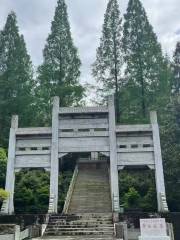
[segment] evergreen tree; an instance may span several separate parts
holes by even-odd
[[[180,42],[178,42],[176,46],[176,48],[174,54],[173,70],[174,76],[172,86],[173,93],[178,94],[180,94]]]
[[[98,91],[103,99],[111,92],[115,92],[116,104],[116,116],[118,121],[120,114],[119,106],[120,102],[119,95],[122,84],[121,72],[122,64],[122,21],[117,0],[109,0],[106,12],[104,17],[104,21],[102,33],[102,36],[100,40],[100,45],[97,50],[96,59],[93,65],[93,75],[100,85],[101,86]]]
[[[49,117],[51,104],[51,98],[54,96],[59,96],[61,106],[67,106],[71,105],[78,104],[82,98],[84,93],[84,88],[79,84],[80,68],[81,64],[76,47],[74,45],[73,40],[71,35],[70,26],[68,19],[67,8],[66,4],[64,0],[58,0],[58,4],[55,13],[54,20],[52,21],[51,32],[48,37],[43,53],[44,59],[43,64],[40,66],[38,71],[39,75],[38,79],[40,85],[38,89],[38,93],[41,100],[43,112],[45,111],[47,117]]]
[[[139,0],[129,0],[127,11],[125,15],[124,31],[123,40],[123,46],[125,55],[126,69],[125,73],[128,80],[128,83],[126,87],[128,90],[128,96],[125,104],[127,104],[126,107],[129,108],[129,112],[135,113],[140,116],[145,117],[148,109],[156,106],[158,97],[162,93],[163,89],[168,89],[169,79],[167,75],[166,76],[168,67],[162,53],[161,47],[157,40],[157,36],[154,32],[152,27],[148,20],[145,10]]]
[[[19,34],[19,30],[17,24],[16,16],[14,12],[12,12],[7,16],[7,21],[4,28],[0,33],[0,134],[0,143],[7,143],[9,129],[10,125],[10,121],[12,114],[16,114],[20,115],[20,122],[21,126],[28,124],[31,120],[31,116],[30,112],[32,101],[33,77],[32,66],[29,55],[28,56],[23,36]]]
[[[162,150],[164,162],[164,168],[167,194],[169,206],[171,211],[180,211],[180,206],[179,202],[180,196],[179,186],[180,180],[180,99],[177,94],[175,96],[173,92],[170,102],[165,109],[166,110],[164,115],[163,116],[163,125],[161,125],[161,140]]]

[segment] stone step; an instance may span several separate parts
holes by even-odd
[[[110,180],[107,178],[101,178],[88,174],[84,177],[79,176],[78,179],[81,186],[86,185],[84,184],[89,185],[91,186],[92,185],[98,184],[100,186],[104,186],[107,184],[104,184]],[[87,176],[90,177],[92,178],[87,179]],[[86,182],[83,182],[84,181]]]
[[[95,236],[82,236],[84,237],[80,236],[45,236],[42,238],[35,238],[37,239],[33,238],[32,240],[41,239],[56,240],[58,239],[61,240],[112,240],[116,239],[111,236],[99,235],[99,236],[97,235]]]
[[[90,189],[86,189],[82,190],[83,189],[76,189],[78,190],[74,190],[73,194],[80,194],[78,193],[82,194],[86,194],[85,193],[88,195],[92,195],[99,196],[97,195],[104,196],[102,195],[106,194],[110,193],[108,188],[108,190],[101,191],[103,190],[98,189],[92,189],[94,190]],[[96,191],[98,190],[99,192]],[[87,192],[90,191],[92,192]]]
[[[98,203],[96,206],[89,204],[82,204],[80,207],[78,203],[73,203],[69,209],[70,211],[70,209],[74,209],[74,208],[78,210],[78,209],[82,209],[87,210],[88,208],[89,212],[92,212],[93,209],[96,210],[99,209],[99,212],[103,212],[101,211],[105,209],[106,211],[104,212],[108,212],[112,209],[111,208],[108,204],[105,204],[101,205],[103,204],[98,205]],[[95,212],[97,211],[93,211]]]
[[[105,200],[102,202],[108,202],[108,201],[110,198],[110,196],[108,196],[108,191],[107,193],[99,194],[95,193],[97,194],[94,193],[88,194],[81,192],[77,193],[74,193],[71,199],[72,201],[72,199],[76,200],[80,199],[79,200],[83,199],[81,200],[85,200],[93,202],[93,200],[98,200],[100,201]],[[79,194],[79,199],[78,197]],[[104,196],[105,198],[102,197]],[[90,199],[88,198],[91,197]]]
[[[50,219],[49,224],[53,224],[62,223],[62,222],[68,224],[76,224],[74,223],[81,224],[85,224],[89,223],[94,224],[112,224],[112,219],[95,219],[97,220],[92,219],[88,219],[74,220],[63,220],[53,219],[55,220]]]
[[[74,218],[70,217],[72,218],[61,218],[55,217],[57,218],[50,218],[50,222],[55,221],[61,221],[72,222],[76,222],[74,221],[79,222],[86,222],[84,221],[88,222],[86,221],[90,222],[89,221],[93,222],[106,221],[111,221],[112,223],[112,216],[111,218],[107,217],[103,218],[104,217],[97,218],[87,217],[81,218],[77,217],[79,218],[72,217]],[[83,212],[82,214],[84,214]],[[108,212],[107,213],[108,215]]]
[[[95,227],[103,227],[101,228],[106,227],[104,228],[109,227],[113,227],[113,226],[112,222],[108,222],[110,223],[106,222],[105,223],[103,222],[99,223],[89,222],[85,222],[83,223],[69,223],[71,224],[65,223],[50,223],[49,222],[48,227],[73,227],[79,228],[77,227],[85,228],[92,227],[90,228]]]
[[[77,205],[78,203],[82,203],[78,205],[81,207],[83,205],[84,206],[91,205],[96,207],[99,206],[108,206],[106,205],[111,206],[108,204],[108,200],[107,202],[98,201],[96,198],[94,201],[87,201],[87,203],[85,199],[81,199],[79,202],[77,199],[72,199],[71,202],[72,207],[73,205]]]
[[[80,231],[97,231],[108,232],[112,232],[114,231],[114,227],[113,226],[111,227],[96,227],[90,226],[86,227],[80,226],[68,227],[70,226],[53,227],[48,226],[47,230],[46,228],[46,234],[47,232],[56,231],[54,232],[59,231],[65,231],[71,233],[69,232]]]
[[[70,205],[72,206],[69,208],[73,207],[86,208],[86,210],[88,206],[88,210],[89,209],[93,207],[94,209],[101,208],[102,210],[106,207],[107,209],[107,206],[110,210],[111,209],[111,205],[110,207],[109,205],[105,203],[101,204],[97,202],[96,205],[95,207],[95,205],[91,203],[87,204],[82,201],[80,202],[72,202],[74,203]],[[80,205],[79,203],[80,203],[82,204]]]
[[[49,231],[45,232],[45,236],[54,236],[52,235],[59,236],[67,236],[82,235],[102,235],[113,236],[113,231],[103,231],[105,230],[101,231],[91,230],[90,231],[86,230],[68,231],[64,230],[65,231],[61,230],[60,231],[52,230],[54,231]]]
[[[87,211],[90,212],[95,212],[99,213],[97,212],[102,212],[103,209],[105,213],[111,211],[111,207],[107,205],[102,205],[98,206],[98,204],[96,207],[87,205],[83,206],[79,206],[79,205],[74,203],[69,209],[69,212],[76,214],[74,213],[86,213]],[[81,210],[86,212],[78,212],[78,210]],[[76,210],[76,212],[71,212],[71,210]]]
[[[107,193],[99,194],[95,193],[97,194],[94,193],[88,194],[81,192],[77,193],[74,193],[71,200],[73,199],[78,200],[78,194],[79,196],[79,200],[83,199],[81,200],[87,199],[85,200],[93,202],[94,199],[96,199],[100,201],[105,200],[102,202],[108,202],[108,201],[110,198],[110,196],[108,196],[108,191]],[[104,196],[105,198],[102,197]],[[88,198],[91,197],[90,199]]]
[[[79,169],[78,175],[76,181],[73,192],[70,202],[69,210],[67,215],[54,215],[50,216],[49,223],[46,229],[44,238],[52,240],[54,239],[85,240],[113,240],[114,228],[112,221],[112,215],[111,202],[109,180],[108,174],[107,170],[93,169]]]
[[[71,208],[70,211],[73,213],[86,213],[87,211],[87,209],[75,209]],[[95,209],[92,209],[91,212],[96,212],[94,211],[98,212],[101,212],[102,209],[97,209],[99,208]],[[109,209],[105,210],[107,211],[103,211],[105,212],[109,212]],[[90,212],[89,210],[88,212]]]
[[[110,190],[107,186],[107,188],[96,187],[98,188],[94,187],[88,187],[84,186],[82,187],[77,188],[79,189],[74,189],[75,193],[76,192],[86,191],[87,193],[87,190],[92,190],[94,194],[96,192],[97,190],[98,189],[101,193],[105,192],[105,193],[109,191]],[[91,193],[90,191],[89,193]],[[98,192],[97,193],[98,195]]]
[[[93,213],[94,212],[98,212],[96,213],[101,212],[102,212],[103,208],[104,209],[106,210],[103,212],[108,212],[112,209],[107,205],[99,205],[99,206],[97,205],[96,207],[88,205],[83,206],[79,206],[79,205],[74,203],[69,209],[69,211],[73,210],[77,210],[76,212],[78,213],[78,210],[84,210],[85,212],[85,209],[87,213],[87,209],[88,207],[88,211]],[[79,213],[81,213],[80,211]]]
[[[49,223],[50,222],[63,222],[61,221],[65,222],[65,221],[69,223],[74,222],[91,222],[95,223],[102,222],[111,222],[112,224],[112,219],[108,218],[99,218],[93,219],[95,218],[90,218],[86,217],[88,218],[80,218],[82,219],[78,218],[77,219],[73,218],[67,219],[60,218],[56,218],[50,219]]]
[[[107,169],[93,169],[89,168],[91,169],[79,169],[79,171],[75,185],[69,208],[69,213],[88,212],[105,212],[103,211],[110,212],[111,210],[111,201],[110,192],[109,179]]]
[[[77,226],[70,225],[72,226],[58,225],[52,226],[48,225],[47,230],[47,231],[50,230],[54,229],[69,230],[74,230],[72,231],[77,230],[85,229],[88,230],[86,229],[91,230],[112,230],[115,228],[112,226],[87,226],[83,227],[82,225],[79,226],[75,225]]]
[[[86,213],[81,215],[77,214],[76,216],[76,214],[72,214],[68,216],[61,216],[63,215],[55,216],[51,216],[50,219],[57,219],[74,220],[72,219],[79,220],[87,220],[85,219],[91,220],[89,219],[94,220],[112,220],[112,213],[110,216],[108,211],[107,214],[103,215],[102,216],[100,212],[98,217],[98,213],[97,212],[95,216],[94,213],[90,213],[86,214]]]
[[[65,223],[49,223],[48,227],[55,227],[53,226],[58,227],[82,227],[80,228],[85,227],[83,228],[88,227],[113,227],[112,223],[103,223],[105,222],[99,223],[89,222],[86,222],[82,223],[69,223],[71,224]]]
[[[93,213],[77,214],[65,214],[67,215],[63,214],[65,215],[54,214],[50,216],[51,219],[55,218],[62,219],[74,219],[72,218],[79,219],[90,219],[88,218],[94,219],[98,219],[102,218],[107,219],[112,219],[112,215],[113,216],[111,212],[106,213],[102,212],[104,213],[100,212],[102,213]]]
[[[78,223],[92,223],[96,224],[101,223],[112,223],[112,219],[101,219],[103,218],[98,219],[94,219],[88,218],[90,219],[86,218],[88,219],[76,219],[78,220],[72,219],[67,219],[69,220],[61,219],[50,219],[49,223],[53,224],[54,223],[60,223],[64,222],[62,223],[66,222],[67,224]]]

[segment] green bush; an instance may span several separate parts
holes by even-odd
[[[9,195],[9,193],[4,190],[5,189],[0,188],[0,199],[1,203],[2,201],[7,199]]]
[[[124,196],[124,206],[126,209],[129,208],[138,208],[140,204],[140,198],[141,198],[139,193],[138,192],[134,187],[130,187],[132,188],[129,188],[129,190]]]

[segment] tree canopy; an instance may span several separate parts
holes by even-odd
[[[122,19],[120,15],[119,6],[117,0],[109,0],[104,18],[103,30],[102,31],[102,36],[100,40],[100,45],[97,49],[96,60],[93,65],[93,75],[97,81],[97,93],[104,99],[110,94],[115,93],[116,105],[116,115],[118,122],[120,117],[120,108],[119,110],[120,102],[119,104],[120,99],[120,95],[119,93],[122,86],[122,66],[123,62],[122,47]]]
[[[43,111],[43,115],[45,115],[45,117],[49,117],[51,109],[51,103],[52,97],[56,96],[60,96],[60,106],[66,106],[77,105],[80,101],[84,95],[84,89],[79,81],[80,74],[80,70],[81,62],[79,56],[78,51],[74,44],[71,33],[66,4],[64,0],[58,0],[57,6],[55,11],[55,15],[51,25],[51,32],[48,37],[46,43],[45,47],[43,51],[43,64],[39,67],[38,72],[38,82],[39,86],[37,89],[37,95],[39,98],[38,106],[40,106],[39,111]]]
[[[22,35],[20,35],[16,17],[15,13],[11,12],[8,16],[4,29],[0,33],[0,133],[0,142],[7,144],[7,142],[11,116],[14,114],[19,114],[21,126],[29,125],[31,117],[30,116],[32,108],[33,102],[33,90],[34,86],[32,66],[31,60],[29,55],[28,55],[24,39]]]
[[[158,41],[155,33],[154,33],[152,25],[150,24],[146,13],[144,8],[139,0],[129,0],[127,11],[124,17],[125,18],[123,30],[123,39],[124,59],[126,64],[125,75],[127,79],[126,92],[125,99],[125,104],[124,104],[129,111],[145,118],[149,110],[153,108],[157,108],[158,97],[159,98],[164,90],[169,91],[169,81],[167,73],[167,63],[164,58],[162,53],[161,46]]]

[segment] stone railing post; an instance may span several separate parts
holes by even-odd
[[[20,240],[20,227],[21,226],[17,225],[15,227],[15,240]]]

